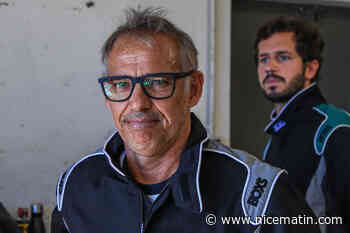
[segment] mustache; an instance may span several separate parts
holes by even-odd
[[[126,122],[131,121],[137,119],[146,119],[155,120],[153,121],[161,120],[161,118],[159,114],[155,112],[131,112],[121,118],[122,122]]]
[[[263,83],[264,85],[266,81],[270,78],[274,78],[279,80],[283,82],[285,82],[285,79],[281,76],[280,76],[273,74],[267,74],[263,81]]]

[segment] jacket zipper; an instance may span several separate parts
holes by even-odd
[[[143,215],[143,198],[141,190],[140,192],[140,196],[139,194],[140,198],[140,205],[141,209],[140,207],[141,212],[140,215],[141,219],[140,223],[141,221],[140,226],[140,233],[143,233],[144,231]]]
[[[141,223],[140,226],[140,232],[143,233],[143,223]]]
[[[141,190],[140,192],[140,198],[141,212],[141,216],[140,214],[141,218],[140,229],[140,233],[144,233],[144,228],[145,226],[143,220],[143,195]],[[161,195],[164,193],[167,188],[168,188],[169,184],[167,184],[162,190],[157,198],[152,205],[151,209],[155,203],[156,202],[160,199]]]

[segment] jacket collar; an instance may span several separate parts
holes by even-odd
[[[270,133],[276,133],[287,124],[287,121],[290,121],[294,112],[295,112],[306,107],[311,107],[327,102],[322,95],[320,90],[316,84],[317,83],[312,83],[312,84],[298,92],[284,105],[279,114],[276,113],[275,109],[272,111],[270,116],[271,120],[265,128],[265,132]]]
[[[193,210],[196,212],[201,212],[203,208],[199,184],[200,167],[202,158],[202,150],[203,144],[208,138],[206,130],[197,117],[191,112],[191,130],[190,135],[184,150],[181,155],[179,167],[174,175],[170,178],[169,183],[172,196],[176,205],[183,208],[188,208]],[[117,131],[107,139],[103,148],[103,151],[109,163],[110,167],[120,175],[121,175],[124,180],[128,180],[126,171],[121,166],[121,159],[124,149],[124,144],[118,132]]]

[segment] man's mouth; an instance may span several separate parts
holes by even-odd
[[[279,83],[284,82],[284,78],[280,76],[274,75],[267,75],[263,81],[263,84],[266,85],[271,85]]]
[[[150,113],[133,113],[131,114],[126,116],[123,120],[124,123],[129,127],[136,129],[141,129],[153,127],[160,122],[160,117],[159,119],[158,114],[154,113],[148,114]]]
[[[268,78],[264,84],[273,85],[271,84],[276,84],[282,82],[281,80],[273,78],[269,78],[269,80]]]
[[[132,120],[134,121],[130,121],[126,122],[129,127],[136,129],[141,129],[154,127],[158,122],[159,124],[159,121],[151,120],[153,121],[147,120],[141,120],[143,121],[136,120]]]

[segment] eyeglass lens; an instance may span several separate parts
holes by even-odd
[[[174,85],[174,79],[170,77],[148,77],[142,80],[143,91],[146,91],[149,96],[157,98],[165,98],[171,96]],[[126,78],[124,79],[110,80],[106,80],[103,84],[105,91],[106,95],[111,99],[116,101],[127,99],[131,95],[134,88],[131,79]]]

